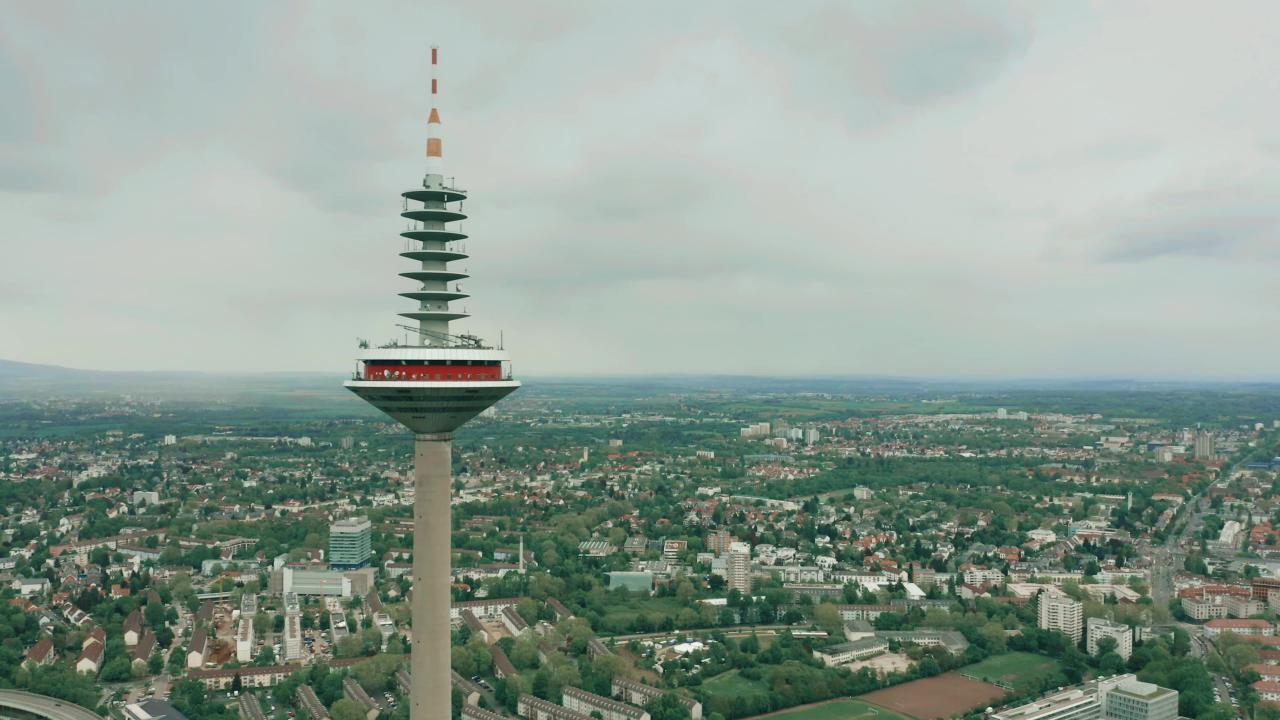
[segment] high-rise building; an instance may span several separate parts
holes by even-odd
[[[1087,650],[1090,655],[1095,655],[1099,653],[1098,644],[1104,638],[1113,638],[1116,643],[1115,651],[1121,658],[1128,660],[1132,652],[1132,642],[1133,636],[1132,629],[1126,624],[1112,622],[1103,618],[1092,617],[1087,620],[1086,627],[1087,632],[1086,643]]]
[[[282,646],[283,659],[286,663],[301,659],[303,655],[303,648],[302,629],[300,623],[301,616],[299,599],[297,593],[288,592],[284,594],[285,614],[285,622]]]
[[[734,542],[729,545],[726,566],[726,583],[729,590],[736,589],[745,595],[749,595],[752,589],[751,568],[751,550],[750,545],[744,542]]]
[[[367,517],[361,516],[341,519],[330,525],[329,552],[329,563],[331,567],[339,569],[358,569],[368,564],[371,556],[371,523]]]
[[[460,282],[469,276],[448,265],[468,257],[460,242],[468,237],[448,224],[467,218],[461,207],[468,194],[444,175],[437,69],[438,49],[431,48],[430,110],[427,123],[426,172],[421,187],[404,192],[401,216],[408,223],[402,234],[409,246],[400,255],[419,264],[417,269],[400,274],[418,286],[400,294],[418,303],[415,309],[400,314],[417,324],[400,326],[410,333],[405,341],[375,347],[362,341],[356,374],[344,386],[415,433],[414,520],[410,716],[415,720],[448,720],[451,714],[450,637],[451,433],[521,386],[512,376],[509,355],[472,334],[451,334],[450,323],[468,317],[468,313],[450,305],[467,297]]]
[[[1082,604],[1069,597],[1049,597],[1045,594],[1041,594],[1039,598],[1039,621],[1038,625],[1040,629],[1059,631],[1071,637],[1073,641],[1078,643],[1082,634]]]
[[[724,529],[720,529],[706,535],[706,547],[708,551],[713,553],[717,557],[724,555],[729,549],[730,545],[734,542],[732,537],[728,530]]]
[[[1210,460],[1216,458],[1216,440],[1213,434],[1204,430],[1198,430],[1195,435],[1194,446],[1194,458],[1197,460]]]

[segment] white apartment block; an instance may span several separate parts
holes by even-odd
[[[589,716],[593,713],[599,713],[603,720],[650,720],[650,714],[640,707],[595,694],[575,687],[564,687],[562,695],[562,706]]]
[[[1082,634],[1082,604],[1068,597],[1047,597],[1043,595],[1039,598],[1039,620],[1038,625],[1040,629],[1059,631],[1071,637],[1073,641],[1078,643]]]
[[[252,661],[255,647],[255,638],[253,622],[253,616],[241,616],[238,625],[236,638],[236,657],[238,662],[247,663]]]
[[[1116,643],[1115,651],[1119,656],[1127,661],[1132,653],[1133,632],[1129,625],[1114,622],[1101,618],[1089,618],[1087,622],[1087,650],[1090,655],[1098,655],[1098,643],[1104,638],[1113,638]]]
[[[726,571],[726,580],[729,590],[736,589],[744,595],[751,593],[752,582],[751,575],[751,548],[747,543],[739,542],[730,543],[729,550],[727,554]]]

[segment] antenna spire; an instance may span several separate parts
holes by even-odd
[[[437,73],[438,65],[438,46],[431,46],[430,80],[430,110],[427,128],[427,175],[443,175],[443,168],[441,122],[438,107],[438,90],[439,82]]]

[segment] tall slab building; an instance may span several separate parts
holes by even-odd
[[[402,193],[402,217],[407,224],[402,235],[410,244],[400,255],[415,264],[414,269],[399,274],[416,285],[401,295],[415,302],[417,307],[400,314],[414,323],[410,340],[378,347],[361,347],[356,374],[344,386],[414,432],[415,483],[411,677],[411,720],[448,720],[451,714],[450,633],[451,442],[454,430],[521,386],[512,376],[510,358],[505,352],[472,335],[450,333],[450,323],[468,316],[452,304],[466,297],[459,282],[468,276],[452,265],[468,257],[459,242],[468,237],[449,225],[466,218],[461,206],[468,194],[444,177],[437,69],[438,48],[431,48],[431,103],[427,126],[426,173],[421,186]]]

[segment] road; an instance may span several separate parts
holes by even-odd
[[[1183,525],[1179,532],[1170,534],[1164,544],[1151,548],[1153,563],[1151,571],[1151,591],[1153,602],[1161,606],[1166,606],[1174,596],[1174,576],[1184,565],[1186,554],[1183,549],[1187,540],[1199,532],[1203,525],[1205,496],[1212,485],[1191,498],[1185,506]],[[1211,656],[1222,660],[1213,642],[1204,636],[1202,625],[1180,622],[1176,623],[1191,636],[1191,654],[1207,663]],[[1211,672],[1215,689],[1222,703],[1234,704],[1233,688],[1227,685],[1228,678],[1224,674]],[[1233,471],[1230,464],[1223,466],[1218,478],[1230,481]]]
[[[1199,531],[1203,525],[1205,510],[1202,505],[1206,495],[1215,482],[1188,500],[1185,506],[1183,525],[1180,532],[1170,534],[1163,545],[1152,547],[1151,593],[1153,602],[1160,607],[1167,606],[1174,593],[1174,575],[1183,568],[1186,556],[1183,550],[1185,541]],[[1219,480],[1230,480],[1234,471],[1232,464],[1224,464],[1218,476]]]
[[[50,720],[102,720],[95,712],[66,701],[47,696],[13,690],[0,690],[0,708],[6,708],[34,714]]]

